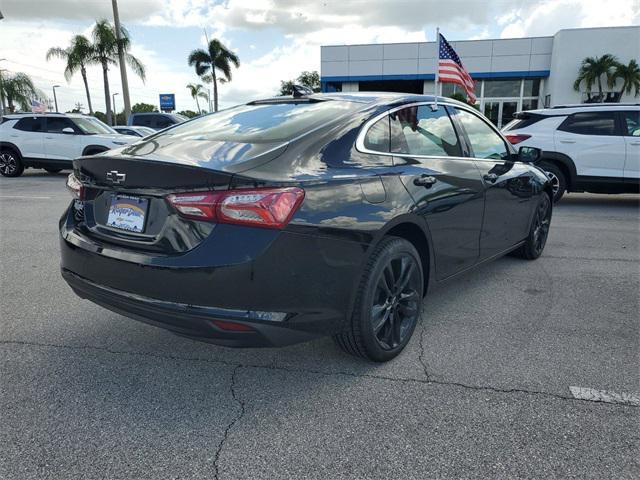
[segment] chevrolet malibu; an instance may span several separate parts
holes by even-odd
[[[311,94],[256,101],[177,125],[147,139],[97,156],[77,158],[67,184],[74,198],[59,222],[63,277],[79,296],[120,314],[193,338],[235,347],[280,346],[331,335],[343,350],[376,362],[396,357],[409,342],[422,313],[422,300],[428,289],[509,252],[528,260],[539,258],[545,246],[552,212],[552,190],[546,175],[534,165],[541,151],[528,146],[516,151],[494,126],[470,106],[449,99],[418,95],[361,93],[357,94]]]

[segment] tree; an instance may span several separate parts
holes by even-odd
[[[318,92],[321,90],[320,77],[318,71],[303,71],[295,80],[281,81],[280,95],[293,95],[293,86],[297,84],[311,88],[314,92]]]
[[[192,97],[196,102],[198,114],[200,114],[201,110],[199,104],[198,98],[202,98],[206,99],[208,96],[204,89],[203,85],[199,84],[190,84],[185,87],[189,90]]]
[[[143,103],[136,103],[132,108],[132,113],[153,113],[158,112],[158,111],[155,105]]]
[[[200,115],[201,114],[190,110],[184,110],[176,113],[184,116],[188,118],[193,118]]]
[[[84,35],[77,35],[72,38],[70,46],[66,48],[54,47],[49,49],[46,55],[47,62],[53,57],[57,57],[67,61],[64,72],[65,79],[69,82],[75,73],[79,70],[83,79],[90,114],[93,114],[92,104],[88,84],[86,69],[87,65],[94,62],[93,47],[90,41]]]
[[[613,74],[611,79],[610,86],[613,87],[618,79],[621,79],[623,83],[619,93],[619,97],[620,99],[625,92],[630,95],[633,89],[634,93],[634,97],[638,97],[640,94],[640,67],[635,59],[631,59],[628,65],[617,63],[615,66]]]
[[[113,66],[118,64],[118,42],[114,27],[106,20],[100,20],[95,25],[92,33],[93,39],[93,60],[102,66],[105,98],[107,124],[112,125],[111,98],[109,88],[108,74],[109,66]],[[122,25],[120,43],[124,52],[124,59],[135,73],[145,82],[145,67],[139,60],[128,52],[131,44],[128,31]]]
[[[23,111],[31,111],[31,100],[45,95],[35,87],[30,77],[23,73],[19,72],[2,78],[2,83],[0,84],[1,94],[7,100],[9,112],[14,113],[17,104]]]
[[[616,57],[610,54],[605,54],[600,57],[587,57],[583,60],[573,87],[575,91],[579,91],[581,83],[585,83],[587,93],[591,98],[591,89],[594,83],[597,83],[598,87],[600,102],[603,98],[602,75],[606,76],[607,82],[611,85],[612,74],[617,62]]]
[[[210,72],[213,90],[214,104],[214,111],[218,112],[218,82],[217,78],[218,72],[223,75],[225,82],[231,81],[231,66],[240,67],[240,62],[238,56],[221,43],[218,39],[212,39],[208,45],[207,50],[201,49],[196,49],[191,52],[188,58],[188,62],[189,66],[193,66],[197,75],[202,76]]]

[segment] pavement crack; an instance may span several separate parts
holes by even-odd
[[[219,443],[214,458],[214,479],[219,480],[219,461],[221,453],[228,438],[230,432],[236,423],[241,420],[245,413],[245,402],[237,395],[236,388],[238,371],[244,366],[242,365],[236,365],[232,372],[230,384],[230,392],[234,400],[240,407],[239,413],[235,416],[225,429],[223,437]]]
[[[401,378],[379,375],[341,371],[327,371],[305,368],[300,368],[277,365],[245,364],[217,359],[210,359],[194,357],[187,357],[151,352],[119,351],[104,347],[85,345],[77,346],[41,343],[15,340],[0,340],[0,345],[16,345],[73,350],[78,351],[100,351],[116,355],[126,355],[159,358],[171,360],[190,362],[203,362],[234,367],[234,373],[241,368],[248,368],[311,374],[326,376],[344,376],[411,384],[434,385],[448,386],[476,391],[485,391],[506,394],[522,394],[539,396],[573,402],[585,402],[632,407],[637,408],[633,405],[617,404],[597,399],[576,398],[572,395],[564,395],[545,391],[520,388],[504,388],[481,385],[474,385],[445,380],[437,380],[430,376],[429,379],[415,378]],[[244,404],[235,393],[235,378],[232,374],[232,396],[241,406],[241,414],[227,427],[227,432],[244,415]]]
[[[424,346],[424,333],[426,329],[425,325],[425,321],[423,317],[421,324],[421,327],[419,339],[419,354],[418,359],[423,368],[424,373],[427,381],[430,381],[430,377],[425,359],[424,358],[425,353]]]

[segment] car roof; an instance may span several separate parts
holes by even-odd
[[[415,94],[396,92],[334,92],[330,93],[316,93],[306,96],[296,97],[290,96],[281,96],[252,101],[246,105],[288,103],[295,102],[337,100],[348,101],[366,104],[412,103],[417,102],[435,102],[436,96],[432,95]],[[463,106],[468,104],[463,103],[451,98],[437,96],[439,102],[457,104]]]
[[[12,119],[17,119],[27,117],[51,117],[74,118],[95,118],[90,115],[78,113],[71,113],[49,112],[44,113],[22,112],[16,113],[6,114],[2,117]]]
[[[625,111],[631,109],[640,111],[640,104],[626,103],[595,103],[591,104],[560,105],[549,108],[530,110],[526,111],[527,114],[550,116],[562,116],[580,112],[591,111]],[[517,112],[521,114],[526,112]]]

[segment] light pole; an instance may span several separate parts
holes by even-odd
[[[58,108],[56,92],[56,88],[57,88],[61,87],[58,85],[54,85],[52,88],[53,92],[55,107],[55,112],[58,112]]]
[[[5,100],[3,84],[2,72],[7,70],[1,69],[0,70],[0,117],[1,119],[4,114],[5,110]],[[0,61],[2,61],[7,60],[3,57]]]
[[[115,96],[119,94],[116,92],[117,93],[113,93],[112,97],[113,111],[114,115],[113,116],[113,120],[114,126],[117,126],[117,111],[115,101]],[[125,116],[126,118],[126,113]]]
[[[128,83],[125,59],[125,54],[122,42],[120,22],[118,9],[117,0],[112,0],[112,5],[114,17],[114,23],[117,41],[118,51],[118,57],[120,69],[123,94],[125,121],[127,123],[131,112],[131,108]]]

